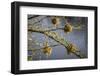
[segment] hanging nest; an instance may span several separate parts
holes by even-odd
[[[54,17],[53,19],[52,17],[52,24],[56,27],[59,25],[60,21],[58,17]]]
[[[72,32],[73,29],[71,25],[70,24],[66,24],[64,28],[64,32],[69,33],[67,32]]]
[[[67,48],[68,54],[77,52],[78,50],[78,49],[74,44],[70,43],[71,44],[68,44]]]
[[[50,47],[44,47],[43,49],[43,53],[48,56],[50,56],[52,52],[52,48]]]
[[[45,46],[43,49],[43,53],[48,56],[50,56],[52,52],[52,48],[50,46],[49,48],[48,42],[45,42],[44,46]]]

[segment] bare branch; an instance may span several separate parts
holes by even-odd
[[[36,16],[29,17],[28,20],[31,19],[38,17],[40,16],[38,15],[34,15]]]
[[[39,27],[38,28],[34,27],[33,28],[29,28],[28,31],[41,33],[46,35],[54,40],[62,45],[66,48],[68,48],[68,46],[70,43],[66,40],[60,36],[55,32],[49,31],[45,31],[43,28]],[[69,51],[74,54],[80,58],[83,57],[75,51],[73,52],[74,51]]]

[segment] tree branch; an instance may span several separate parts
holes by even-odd
[[[31,27],[33,28],[28,28],[28,31],[32,32],[36,32],[44,34],[49,37],[51,38],[62,45],[66,48],[68,49],[68,45],[71,44],[66,40],[60,36],[55,32],[49,31],[44,31],[46,30],[40,27]],[[78,53],[74,51],[75,52],[71,51],[70,52],[74,54],[80,58],[84,57],[82,56]]]

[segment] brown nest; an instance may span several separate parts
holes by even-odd
[[[44,47],[43,49],[43,53],[47,55],[48,56],[50,56],[52,52],[52,48],[50,47]]]
[[[78,49],[74,44],[70,43],[69,45],[68,43],[67,49],[68,53],[74,53],[78,51]]]
[[[64,28],[64,32],[72,32],[73,29],[71,25],[70,24],[66,24]]]
[[[59,18],[55,17],[52,19],[52,22],[54,26],[58,26],[60,21],[59,22]]]

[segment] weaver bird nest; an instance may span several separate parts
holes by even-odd
[[[52,52],[52,48],[50,47],[49,46],[47,41],[44,45],[45,47],[43,49],[43,53],[48,56],[50,56]]]
[[[57,17],[53,17],[55,18],[52,18],[52,22],[55,27],[57,27],[59,25],[60,21],[61,20]]]
[[[64,28],[64,32],[68,33],[66,32],[72,32],[73,28],[70,24],[66,24]]]
[[[68,53],[72,53],[70,52],[74,53],[78,51],[78,49],[74,44],[70,43],[70,45],[69,43],[67,47]]]
[[[52,52],[52,48],[50,47],[44,47],[43,49],[43,53],[47,55],[48,56],[50,56]]]

